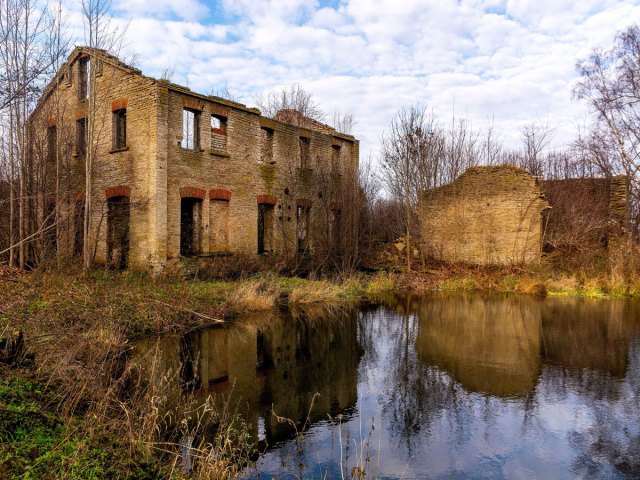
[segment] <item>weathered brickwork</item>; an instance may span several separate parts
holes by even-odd
[[[448,261],[481,264],[494,264],[529,263],[539,261],[541,250],[541,213],[549,207],[536,178],[519,169],[512,167],[473,167],[466,171],[452,183],[424,193],[419,207],[423,240],[433,255]]]
[[[548,212],[544,219],[544,250],[549,252],[559,249],[566,252],[576,251],[581,249],[593,251],[614,246],[625,239],[628,233],[629,218],[628,187],[628,178],[623,175],[606,178],[575,178],[543,181],[542,186],[545,196],[552,208]]]
[[[319,206],[330,200],[334,187],[345,172],[355,177],[358,167],[358,140],[316,122],[300,126],[262,117],[259,111],[221,98],[201,95],[167,81],[150,78],[101,51],[76,48],[53,82],[48,86],[33,116],[34,142],[46,146],[47,127],[55,126],[60,176],[57,202],[61,220],[58,230],[60,254],[71,255],[78,252],[84,201],[86,165],[78,132],[83,129],[94,134],[89,141],[93,161],[91,199],[91,240],[97,264],[109,261],[109,226],[119,210],[110,208],[110,200],[125,197],[129,199],[129,264],[135,268],[161,270],[167,260],[188,253],[197,255],[221,252],[258,252],[260,232],[271,232],[272,238],[265,253],[278,253],[295,245],[298,199],[306,198],[313,217],[321,215]],[[85,55],[90,57],[90,97],[80,98],[80,62]],[[126,113],[126,146],[116,148],[117,122],[115,112]],[[49,194],[55,194],[56,161],[46,168]],[[308,165],[301,165],[300,136],[309,139]],[[268,203],[273,207],[267,216],[260,217],[260,203]],[[185,109],[194,128],[184,128]],[[329,183],[317,180],[320,176],[333,179]],[[185,242],[193,241],[192,248],[185,249]],[[266,220],[270,225],[258,225]]]

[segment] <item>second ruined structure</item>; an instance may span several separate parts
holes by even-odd
[[[581,249],[606,249],[624,237],[628,218],[627,177],[569,179],[542,181],[519,168],[508,166],[471,167],[451,183],[425,192],[421,196],[419,210],[422,239],[430,255],[447,261],[477,264],[522,264],[538,262],[544,253],[550,253],[557,249],[566,253]]]
[[[549,206],[536,179],[522,170],[514,167],[473,167],[466,171],[452,183],[423,193],[420,208],[423,239],[434,256],[448,261],[487,264],[527,263],[536,261],[540,258],[542,235],[541,213]]]

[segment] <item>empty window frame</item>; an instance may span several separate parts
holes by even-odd
[[[83,100],[88,98],[90,89],[90,60],[88,55],[79,59],[78,64],[78,83],[77,87],[78,99]]]
[[[180,255],[185,256],[194,256],[201,254],[201,232],[202,224],[201,220],[202,210],[202,199],[186,197],[181,199],[180,236]]]
[[[57,129],[55,125],[53,125],[47,128],[47,161],[50,163],[55,163],[57,156]]]
[[[226,150],[227,136],[227,118],[219,115],[212,115],[210,120],[211,124],[211,148],[214,150]]]
[[[260,159],[262,162],[271,164],[274,163],[273,158],[273,148],[274,132],[272,129],[265,127],[261,127],[260,147],[261,147],[260,155]]]
[[[309,247],[310,219],[310,215],[311,209],[307,206],[297,206],[297,248],[299,253],[304,253],[308,251]]]
[[[75,204],[73,224],[74,229],[73,248],[73,252],[74,256],[79,257],[83,255],[84,247],[84,226],[85,204],[84,200],[78,200]]]
[[[310,168],[310,139],[306,137],[299,137],[300,162],[300,168],[305,169]]]
[[[110,267],[121,270],[127,269],[129,264],[129,249],[130,209],[130,202],[128,197],[123,196],[108,198],[107,205],[107,262]]]
[[[332,145],[332,152],[331,165],[332,173],[337,174],[341,173],[341,147],[338,145]]]
[[[181,145],[180,143],[181,148],[186,149],[200,151],[200,118],[201,112],[189,109],[183,109],[183,131]]]
[[[258,254],[263,254],[273,252],[274,216],[274,205],[270,204],[262,203],[258,205],[258,221],[257,232]]]
[[[87,118],[81,118],[76,121],[76,154],[79,158],[84,159],[86,155],[87,137],[86,139],[87,131],[86,127],[87,125]]]
[[[126,148],[127,144],[126,133],[126,123],[127,115],[126,108],[113,111],[112,116],[112,146],[113,150],[120,150]]]

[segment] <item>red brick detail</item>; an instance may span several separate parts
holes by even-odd
[[[119,98],[112,101],[111,104],[112,111],[120,110],[122,109],[126,109],[128,105],[128,99],[126,98]]]
[[[131,188],[127,186],[120,185],[113,187],[107,188],[105,191],[105,196],[107,200],[114,197],[130,197],[131,192]]]
[[[312,205],[312,201],[308,199],[300,198],[296,200],[296,205],[299,207],[303,207],[310,208]]]
[[[193,110],[202,111],[204,106],[203,102],[197,99],[192,98],[188,97],[183,97],[183,104],[184,108],[187,108]]]
[[[52,116],[48,118],[47,123],[47,127],[52,127],[56,126],[57,122],[57,120],[55,116]]]
[[[193,187],[183,187],[179,189],[181,198],[193,198],[206,199],[206,190],[204,189]]]
[[[312,131],[308,129],[302,128],[298,128],[298,133],[299,137],[310,139],[312,138]]]
[[[342,147],[342,142],[334,137],[333,139],[332,137],[332,142],[331,142],[333,147]]]
[[[215,104],[211,105],[211,114],[227,118],[229,117],[229,108],[221,106],[221,105],[220,105]]]
[[[259,122],[261,128],[266,128],[271,130],[275,130],[276,128],[276,122],[270,119],[264,118],[265,117],[260,117]]]
[[[85,118],[87,118],[87,114],[86,110],[82,109],[80,110],[76,110],[74,114],[74,116],[75,120],[79,120]]]
[[[214,188],[216,189],[211,189],[209,192],[209,198],[212,200],[224,200],[229,201],[231,197],[231,193],[229,190],[220,188]]]
[[[219,128],[211,128],[211,132],[215,134],[226,136],[227,136],[227,131]]]
[[[260,204],[269,204],[274,205],[277,203],[277,199],[275,196],[269,195],[258,195],[257,198],[257,203]]]

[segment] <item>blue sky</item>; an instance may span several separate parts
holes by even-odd
[[[353,132],[361,141],[361,157],[376,153],[380,136],[397,109],[421,102],[447,123],[453,114],[468,116],[476,129],[484,129],[491,120],[507,147],[518,147],[520,127],[533,119],[547,122],[555,129],[554,146],[560,147],[572,140],[578,128],[589,121],[587,106],[572,99],[571,91],[576,80],[575,63],[594,48],[611,46],[615,33],[640,20],[640,0],[536,0],[335,0],[331,1],[295,0],[223,0],[215,3],[196,0],[114,0],[115,21],[127,27],[122,57],[136,57],[136,64],[146,74],[157,77],[167,66],[173,70],[173,80],[202,93],[214,93],[227,85],[233,95],[243,102],[254,106],[256,94],[298,83],[312,93],[330,120],[335,109],[353,114],[357,123]],[[77,6],[69,3],[71,25],[78,27]]]

